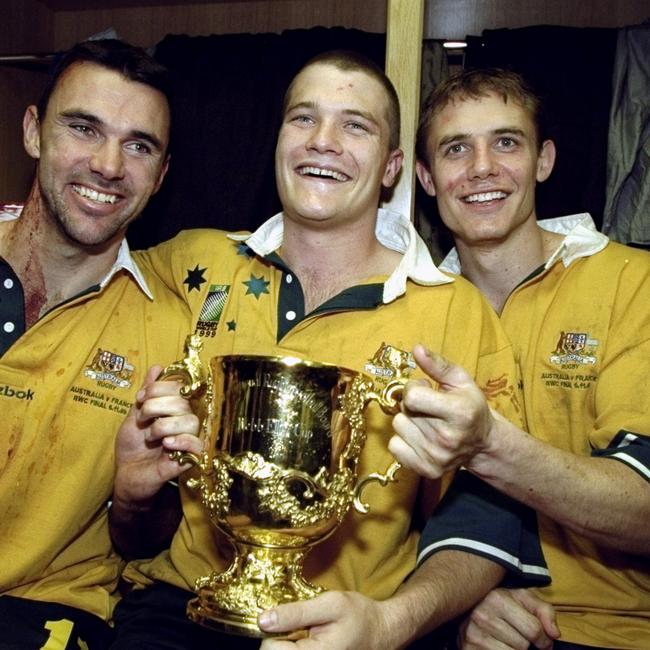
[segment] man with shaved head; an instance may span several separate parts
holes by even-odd
[[[252,233],[231,234],[215,231],[185,232],[141,258],[186,300],[194,316],[194,331],[203,340],[205,360],[214,355],[237,354],[299,357],[364,371],[383,341],[408,352],[420,341],[462,364],[490,396],[490,403],[512,419],[520,417],[516,371],[511,349],[488,305],[468,282],[440,273],[407,216],[378,208],[382,192],[393,186],[403,160],[399,146],[399,106],[393,86],[381,70],[361,56],[346,52],[329,52],[311,61],[298,73],[287,92],[275,156],[276,179],[283,210]],[[336,531],[307,554],[304,577],[329,590],[312,600],[283,604],[264,612],[260,605],[259,634],[284,635],[306,628],[308,637],[296,640],[265,639],[262,648],[386,649],[402,647],[465,610],[508,573],[514,581],[546,582],[547,574],[539,556],[534,521],[524,521],[516,503],[498,503],[498,498],[455,496],[468,504],[468,519],[440,522],[441,540],[436,553],[414,572],[419,512],[429,513],[441,486],[404,471],[395,485],[367,491],[373,506],[364,517],[350,511]],[[228,568],[230,557],[221,534],[215,531],[198,497],[182,484],[183,520],[168,550],[151,560],[131,563],[123,576],[135,587],[117,608],[117,648],[195,647],[258,647],[260,640],[223,636],[187,621],[184,611],[198,577]],[[481,389],[445,381],[450,408],[438,413],[452,431],[481,430],[489,420]],[[359,475],[386,469],[393,461],[388,449],[392,420],[374,403],[366,409],[367,439],[359,461]],[[130,474],[126,457],[115,485],[115,500],[128,506],[123,494]],[[121,540],[128,539],[129,517],[124,525],[116,508],[111,509],[115,531]],[[157,399],[155,384],[144,395],[143,408]]]

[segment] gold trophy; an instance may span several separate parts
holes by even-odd
[[[357,482],[357,464],[365,441],[364,408],[373,399],[388,413],[396,413],[402,389],[414,364],[411,355],[384,344],[366,366],[367,375],[336,366],[288,357],[236,356],[212,357],[208,371],[198,358],[202,345],[199,337],[192,336],[187,339],[185,359],[166,368],[161,377],[181,376],[184,381],[182,395],[200,400],[201,435],[208,443],[202,457],[176,452],[171,456],[181,462],[190,462],[199,468],[199,477],[188,480],[188,485],[198,491],[212,522],[228,537],[235,549],[234,561],[226,571],[199,578],[195,586],[198,595],[188,605],[188,618],[203,625],[224,632],[256,637],[268,636],[256,625],[259,612],[281,603],[311,598],[324,591],[302,577],[303,559],[310,548],[330,535],[343,519],[351,505],[364,514],[369,506],[361,501],[361,492],[369,482],[390,483],[400,466],[395,461],[384,474],[372,474]]]

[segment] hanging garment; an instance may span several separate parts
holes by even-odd
[[[608,147],[606,200],[603,229],[611,238],[624,243],[633,243],[646,247],[650,246],[650,102],[650,21],[640,25],[619,29],[613,77],[613,95],[610,120]]]

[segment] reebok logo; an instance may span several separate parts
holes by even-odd
[[[34,392],[30,389],[24,390],[17,390],[7,385],[3,385],[5,386],[0,386],[0,396],[2,396],[24,400],[33,400],[34,396]]]

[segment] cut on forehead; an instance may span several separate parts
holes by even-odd
[[[389,146],[391,150],[398,149],[400,140],[400,115],[399,100],[393,84],[382,69],[364,55],[357,52],[342,50],[333,50],[318,55],[307,62],[294,77],[285,93],[282,110],[282,114],[286,113],[292,100],[292,95],[297,82],[303,73],[315,66],[329,66],[343,72],[355,72],[364,74],[377,82],[383,89],[386,100],[386,111],[385,116],[389,129]]]

